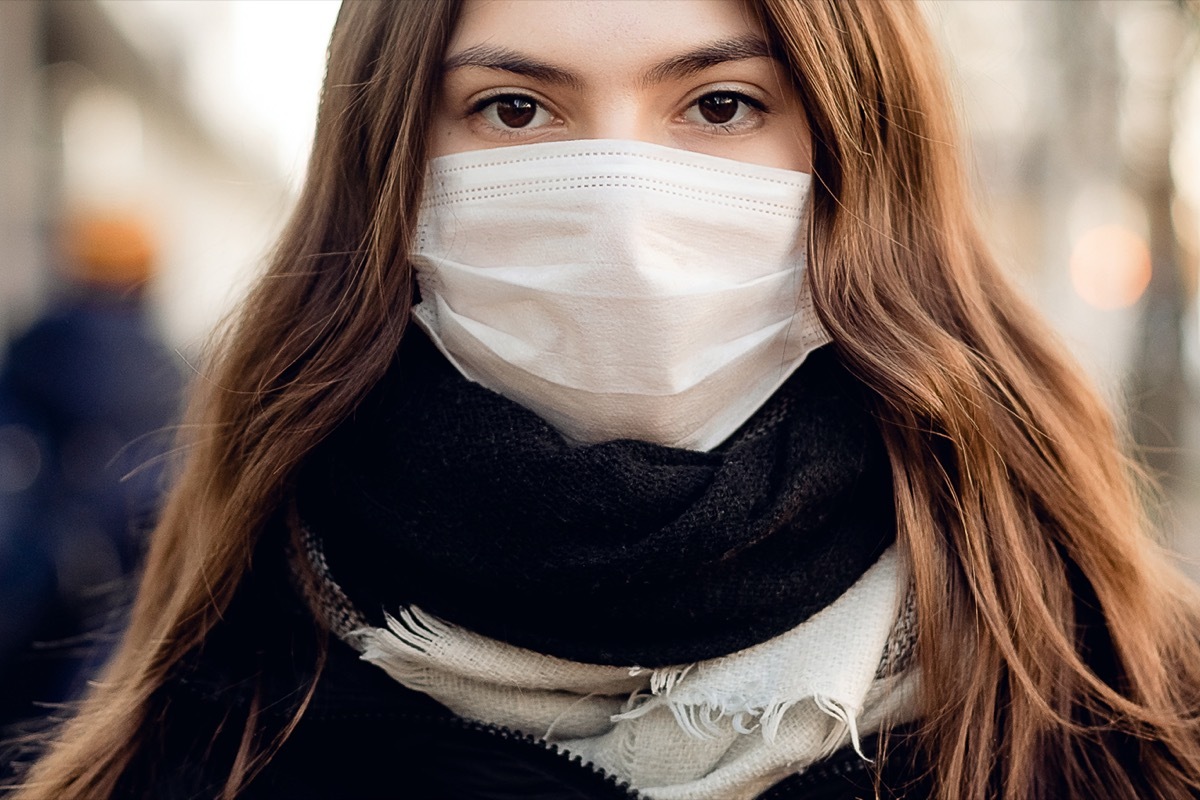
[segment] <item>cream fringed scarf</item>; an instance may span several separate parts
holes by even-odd
[[[488,638],[435,618],[414,607],[398,609],[385,628],[368,626],[328,575],[318,541],[306,535],[309,600],[336,633],[404,686],[427,694],[462,717],[539,736],[625,780],[653,800],[752,798],[779,780],[880,729],[909,721],[913,717],[915,674],[910,665],[913,620],[904,568],[894,546],[837,600],[789,632],[729,655],[673,667],[606,666],[581,663],[545,655]]]

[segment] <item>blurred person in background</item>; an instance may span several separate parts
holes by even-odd
[[[65,281],[61,298],[12,344],[0,372],[0,609],[0,725],[8,727],[45,716],[52,705],[72,698],[106,657],[119,630],[121,599],[129,600],[127,582],[140,561],[147,533],[154,525],[163,489],[163,454],[180,404],[182,377],[177,361],[161,342],[144,302],[144,289],[154,270],[155,249],[144,221],[126,214],[80,213],[63,225]]]
[[[334,31],[307,184],[264,277],[221,342],[193,401],[186,465],[156,532],[129,630],[104,676],[28,775],[21,799],[152,797],[727,798],[1193,799],[1200,789],[1200,598],[1149,536],[1120,431],[1080,371],[1001,273],[977,229],[941,72],[917,2],[834,1],[344,2]]]

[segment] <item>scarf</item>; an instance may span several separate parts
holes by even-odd
[[[355,414],[312,454],[298,478],[295,502],[305,525],[319,541],[332,578],[369,627],[387,629],[386,613],[415,606],[423,615],[508,645],[574,662],[651,669],[700,662],[735,653],[789,632],[840,597],[875,563],[894,537],[894,513],[886,454],[860,384],[845,370],[829,347],[816,351],[742,428],[712,452],[694,452],[627,440],[580,446],[565,439],[535,414],[462,377],[417,331],[410,331],[391,371]]]
[[[461,717],[534,735],[619,778],[652,800],[726,800],[755,797],[788,775],[801,771],[849,743],[862,755],[859,737],[913,719],[917,675],[910,665],[915,638],[913,598],[895,547],[891,547],[844,595],[791,631],[736,653],[696,663],[655,669],[576,663],[493,640],[439,619],[412,605],[385,616],[386,628],[371,627],[330,576],[320,540],[301,525],[293,559],[294,573],[311,607],[333,632],[405,687],[425,693]]]

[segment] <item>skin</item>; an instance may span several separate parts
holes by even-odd
[[[433,127],[433,156],[520,144],[592,138],[638,140],[768,166],[806,172],[810,170],[810,141],[802,106],[778,62],[770,57],[766,40],[750,12],[736,0],[469,0],[446,55],[438,112]]]

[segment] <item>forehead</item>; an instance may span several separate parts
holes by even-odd
[[[640,68],[668,56],[713,41],[757,34],[760,30],[749,9],[741,0],[467,0],[447,54],[482,45],[502,47],[533,53],[550,62],[576,65],[596,73]]]

